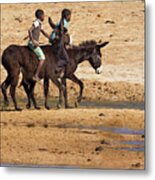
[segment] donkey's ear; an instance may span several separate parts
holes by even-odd
[[[99,44],[98,43],[97,48],[102,48],[108,44],[109,44],[109,41],[107,41],[101,44]]]

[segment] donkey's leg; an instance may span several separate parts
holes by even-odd
[[[49,85],[49,80],[48,79],[44,79],[44,89],[45,103],[45,108],[49,110],[50,108],[48,105],[48,99]]]
[[[57,80],[57,83],[60,83],[58,84],[59,92],[59,100],[57,106],[59,108],[63,107],[62,106],[63,100],[63,96],[64,92],[63,94],[64,90],[64,87],[61,81],[63,80]]]
[[[36,83],[37,82],[33,82],[30,84],[29,93],[29,94],[31,98],[34,105],[35,109],[39,109],[38,110],[41,108],[37,105],[34,94],[34,90]]]
[[[23,81],[25,80],[22,80],[21,85],[23,85],[25,91],[28,99],[28,103],[26,104],[26,108],[29,109],[31,108],[31,99],[30,94],[29,85],[28,84]]]
[[[11,79],[9,75],[8,75],[5,81],[1,84],[1,88],[4,99],[4,105],[7,106],[9,105],[8,97],[7,96],[7,92],[6,92],[9,85],[10,85],[11,81]]]
[[[69,108],[68,102],[68,98],[67,87],[66,78],[62,78],[62,84],[63,84],[65,88],[63,92],[65,103],[65,108]]]
[[[65,86],[63,85],[61,81],[63,80],[53,79],[52,78],[53,83],[58,87],[59,91],[59,99],[57,107],[60,108],[62,107],[62,102],[63,102],[62,98],[65,90]]]
[[[16,88],[18,83],[20,70],[18,70],[14,72],[11,76],[11,83],[10,92],[14,105],[15,109],[19,111],[23,110],[22,109],[18,107],[15,94],[16,92]]]
[[[82,99],[83,92],[84,86],[83,82],[79,79],[73,74],[68,78],[80,86],[80,92],[78,97],[77,98],[77,102],[80,103]]]

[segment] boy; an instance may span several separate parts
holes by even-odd
[[[39,41],[40,33],[41,32],[46,38],[50,39],[49,35],[43,30],[42,22],[43,22],[45,17],[44,12],[42,9],[38,9],[37,11],[36,9],[35,15],[36,19],[33,23],[31,27],[28,32],[29,34],[29,40],[28,45],[34,52],[37,56],[39,60],[39,64],[37,68],[36,72],[33,78],[34,81],[38,81],[40,80],[39,77],[39,73],[43,65],[45,60],[45,56],[41,48],[40,47]]]
[[[66,34],[68,30],[67,31],[68,25],[69,21],[70,23],[71,17],[71,11],[67,9],[64,9],[61,14],[61,17],[60,22],[58,22],[55,26],[54,24],[50,18],[49,19],[49,23],[52,28],[55,27],[53,32],[52,32],[50,40],[51,44],[53,44],[54,43],[56,39],[60,38],[58,46],[58,50],[57,54],[58,60],[58,67],[55,72],[59,74],[60,74],[61,79],[63,77],[65,68],[69,61],[69,56],[68,56],[64,42],[64,34]],[[59,36],[61,37],[58,37]]]
[[[52,45],[54,41],[57,37],[57,36],[61,30],[60,24],[61,20],[55,25],[51,19],[50,16],[48,20],[48,21],[50,25],[54,31],[51,33],[50,38],[50,42]],[[71,19],[71,11],[68,9],[63,9],[61,17],[62,20],[63,18],[63,28],[65,35],[68,31],[68,29],[69,23]]]

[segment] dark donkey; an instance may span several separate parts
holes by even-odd
[[[73,46],[72,48],[68,49],[68,53],[71,61],[66,68],[65,76],[63,77],[61,82],[62,82],[64,89],[64,95],[63,93],[65,100],[65,106],[66,108],[70,106],[68,106],[67,91],[67,87],[66,80],[67,78],[79,85],[80,89],[80,91],[79,95],[77,99],[77,102],[80,103],[82,99],[83,90],[84,86],[82,81],[76,77],[77,76],[73,73],[76,71],[78,64],[84,61],[84,60],[88,60],[89,62],[95,70],[97,74],[101,73],[101,54],[100,49],[108,44],[110,42],[105,42],[99,45],[94,41],[87,41],[82,43],[78,46]],[[35,99],[33,95],[26,82],[24,82],[24,78],[21,84],[23,85],[26,92],[28,96],[28,101],[27,108],[30,108],[31,106],[31,98],[35,106],[36,101],[33,100]],[[49,79],[44,79],[44,86],[45,104],[45,108],[48,109],[49,109],[48,103],[47,103],[49,84]],[[62,93],[59,93],[59,102],[58,106],[61,106],[62,104]]]
[[[59,74],[56,73],[55,70],[57,66],[57,45],[49,46],[51,45],[42,46],[42,49],[46,56],[46,60],[40,73],[39,77],[44,79],[45,91],[46,103],[45,104],[48,109],[47,103],[48,83],[50,78],[54,84],[59,88],[59,104],[63,103],[62,102],[62,95],[66,96],[65,97],[65,106],[68,107],[66,89],[64,85],[66,80],[65,78],[69,78],[74,82],[79,84],[81,89],[80,92],[80,98],[82,95],[83,84],[74,74],[78,64],[85,60],[88,60],[97,73],[99,72],[98,68],[100,68],[101,64],[101,55],[100,48],[104,47],[108,42],[103,43],[99,45],[94,41],[89,41],[81,44],[77,47],[69,48],[68,53],[70,58],[70,62],[66,68],[66,73],[63,79],[63,83],[59,81]],[[11,45],[3,52],[2,57],[2,63],[8,74],[6,80],[2,83],[1,87],[5,105],[9,105],[7,94],[7,89],[10,85],[10,93],[16,110],[22,110],[18,106],[16,100],[15,93],[19,78],[21,68],[23,73],[25,83],[23,85],[29,99],[31,98],[34,104],[34,106],[37,110],[39,108],[36,103],[34,96],[34,89],[36,82],[33,81],[32,78],[36,70],[38,63],[36,55],[26,46]]]

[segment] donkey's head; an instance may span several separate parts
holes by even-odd
[[[110,42],[106,42],[99,44],[97,44],[96,41],[88,41],[83,43],[82,42],[81,46],[85,46],[86,49],[84,50],[86,50],[85,59],[87,59],[91,65],[95,70],[96,73],[99,74],[102,72],[102,64],[101,57],[102,59],[101,48],[102,48],[108,44]]]

